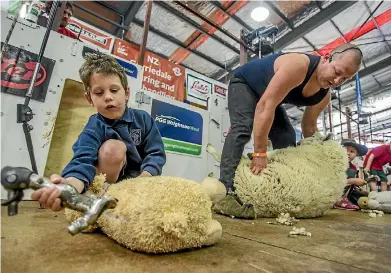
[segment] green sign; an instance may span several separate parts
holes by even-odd
[[[201,154],[202,145],[194,144],[166,138],[162,137],[164,145],[166,151],[170,151],[183,154],[195,155],[197,156]]]

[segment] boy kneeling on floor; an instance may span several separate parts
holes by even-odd
[[[60,175],[52,175],[51,179],[53,183],[67,183],[72,185],[81,193],[85,192],[97,173],[106,173],[106,182],[115,183],[123,179],[141,176],[156,176],[162,174],[162,168],[167,160],[162,139],[158,129],[152,117],[145,111],[129,108],[127,104],[130,94],[126,75],[123,69],[113,57],[102,54],[86,54],[85,61],[79,71],[80,76],[85,88],[85,97],[90,104],[96,108],[97,113],[91,116],[73,146],[74,155],[72,159]],[[37,200],[47,208],[56,211],[61,210],[59,195],[59,191],[54,188],[37,190],[31,195],[32,199]]]
[[[346,172],[347,178],[347,186],[345,187],[342,199],[334,204],[334,208],[340,209],[351,210],[361,210],[357,202],[360,197],[367,196],[368,193],[361,191],[359,188],[367,183],[364,179],[358,178],[358,171],[356,166],[351,162],[358,156],[364,156],[368,152],[368,148],[366,146],[358,144],[353,140],[344,139],[341,144],[346,148],[349,161],[349,167]]]

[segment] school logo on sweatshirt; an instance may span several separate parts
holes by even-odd
[[[131,138],[135,145],[139,145],[141,142],[141,129],[131,129]]]

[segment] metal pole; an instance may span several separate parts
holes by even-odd
[[[326,116],[326,112],[327,111],[323,110],[323,116],[322,120],[323,130],[324,135],[327,135],[327,131],[326,120],[327,119]]]
[[[147,11],[145,17],[144,23],[143,34],[140,50],[138,62],[139,65],[143,66],[145,53],[146,49],[148,34],[149,27],[151,15],[153,1],[151,0],[149,0],[147,4]]]
[[[31,81],[27,92],[25,101],[23,105],[18,104],[18,111],[17,116],[22,118],[22,125],[25,136],[28,151],[33,171],[38,174],[38,171],[36,163],[32,141],[30,131],[34,128],[28,124],[28,121],[31,120],[33,114],[31,110],[28,105],[32,96],[33,91],[35,82],[36,81],[37,73],[39,70],[43,56],[51,29],[54,18],[58,7],[59,1],[54,1],[50,11],[48,22],[46,30],[41,46],[37,61]]]
[[[351,129],[350,118],[351,114],[350,112],[350,108],[348,107],[347,106],[345,110],[346,114],[346,118],[347,128],[348,138],[351,139],[352,137]]]
[[[330,132],[333,132],[333,128],[332,115],[332,106],[331,108],[332,103],[330,100],[330,103],[328,105],[328,114],[329,118]]]
[[[245,47],[241,44],[240,45],[240,66],[241,66],[247,63],[247,51]],[[241,29],[241,35],[240,33],[241,41],[245,31],[243,30],[245,29]]]
[[[36,64],[32,77],[30,84],[27,91],[25,105],[29,105],[28,104],[32,95],[37,74],[41,65],[41,63],[43,56],[45,50],[52,26],[54,18],[56,14],[57,8],[58,10],[59,1],[53,1],[53,4],[51,8],[45,34],[43,38],[43,39]]]
[[[369,116],[370,130],[370,134],[371,142],[373,142],[373,137],[372,128],[371,119],[371,115]]]
[[[340,127],[341,139],[342,137],[343,130],[342,121],[342,112],[341,110],[339,111],[340,119]],[[337,91],[338,99],[339,109],[341,109],[342,109],[340,95],[340,90],[338,87]]]
[[[67,1],[61,2],[61,7],[58,9],[54,18],[53,21],[51,28],[53,31],[57,32],[60,26],[60,24],[64,14],[64,12],[66,8]]]
[[[217,24],[213,22],[208,18],[202,14],[192,9],[187,5],[189,4],[185,4],[179,1],[172,1],[183,8],[193,14],[207,23],[213,27],[220,31],[233,40],[242,45],[248,50],[249,50],[255,54],[257,55],[259,53],[255,51],[240,39],[239,39],[232,34],[226,30],[222,28]]]

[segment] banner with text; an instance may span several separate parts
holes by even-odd
[[[209,99],[212,93],[212,83],[206,80],[199,77],[197,77],[188,73],[186,76],[187,76],[186,81],[186,99],[190,104],[194,104],[199,107],[207,110],[208,109]]]
[[[114,41],[114,37],[109,34],[75,18],[70,18],[66,27],[71,31],[77,35],[80,33],[79,39],[83,41],[96,47],[101,51],[111,53],[113,46]]]
[[[173,99],[183,102],[184,98],[185,72],[184,68],[169,61],[153,53],[146,51],[144,59],[144,69],[142,85],[142,89]],[[120,39],[115,39],[113,55],[117,56],[128,61],[137,62],[139,54],[139,46],[127,42]]]
[[[162,137],[166,151],[169,151],[182,154],[198,156],[201,155],[202,147],[202,141],[203,121],[202,117],[199,113],[161,101],[154,99],[152,103],[151,117],[154,119]]]

